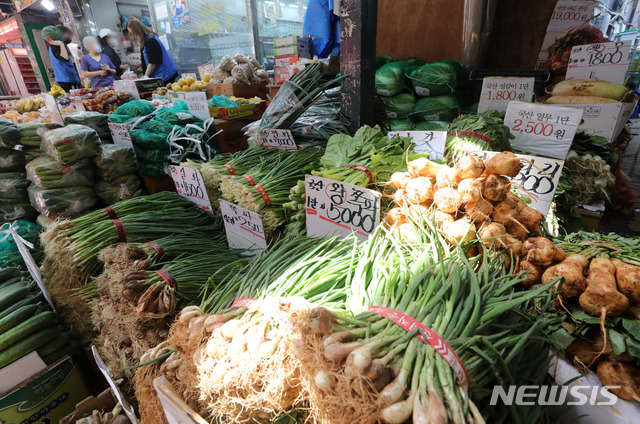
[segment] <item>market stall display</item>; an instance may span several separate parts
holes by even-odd
[[[270,82],[266,71],[253,57],[237,54],[233,56],[224,56],[211,74],[205,74],[203,77],[203,82],[208,83],[241,84],[266,84]]]

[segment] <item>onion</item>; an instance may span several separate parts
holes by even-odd
[[[335,383],[335,379],[331,377],[324,371],[320,369],[316,374],[314,379],[316,386],[320,391],[324,392],[328,392]]]
[[[362,342],[356,341],[357,342],[343,343],[335,343],[331,345],[325,349],[324,355],[326,359],[337,364],[343,362],[346,357],[353,351],[358,348],[362,346]]]
[[[379,397],[381,405],[386,406],[390,405],[398,401],[402,396],[406,388],[407,382],[407,372],[403,367],[400,371],[396,378],[383,389]]]
[[[242,327],[243,323],[241,320],[237,319],[233,319],[226,322],[221,328],[220,326],[220,331],[223,336],[227,338],[232,338],[236,332],[237,331]]]
[[[407,399],[403,401],[397,402],[383,409],[380,414],[382,420],[388,423],[393,424],[402,424],[411,417],[413,409],[414,400],[414,396],[412,393]]]

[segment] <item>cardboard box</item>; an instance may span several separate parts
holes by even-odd
[[[57,423],[67,415],[75,410],[76,404],[86,398],[90,394],[79,369],[74,364],[69,356],[63,358],[28,380],[22,383],[0,398],[0,417],[8,424],[31,423]]]
[[[211,116],[217,118],[225,120],[230,120],[262,113],[266,108],[266,101],[262,100],[236,98],[231,96],[231,100],[242,100],[250,102],[245,104],[244,102],[237,107],[221,107],[209,106],[209,109]]]
[[[301,39],[304,37],[292,36],[286,36],[288,37],[275,38],[273,41],[274,48],[289,46],[297,45],[299,39]]]
[[[274,78],[276,84],[282,84],[293,75],[301,71],[305,66],[305,64],[299,63],[299,55],[287,55],[285,56],[274,57]]]
[[[91,415],[93,410],[103,411],[107,412],[112,410],[116,406],[117,402],[110,388],[109,388],[96,397],[90,396],[77,404],[75,410],[60,420],[60,424],[73,424],[80,419]]]
[[[278,47],[274,47],[274,56],[297,55],[304,58],[311,59],[312,57],[312,47],[313,45],[311,39],[307,38],[298,38],[296,44],[286,46]]]
[[[227,120],[215,119],[214,124],[217,130],[221,130],[223,131],[220,135],[216,136],[215,142],[221,153],[233,153],[247,148],[248,146],[247,139],[242,130],[245,126],[261,118],[261,114],[257,114],[248,117],[244,117],[232,120]]]
[[[225,95],[229,97],[233,96],[247,98],[258,97],[262,99],[266,99],[267,92],[267,88],[266,84],[250,84],[252,85],[241,84],[209,83],[207,86],[207,97],[210,98],[216,95]]]
[[[274,56],[279,57],[277,56],[294,55],[298,55],[298,46],[296,45],[292,45],[294,46],[290,46],[280,47],[274,48]]]

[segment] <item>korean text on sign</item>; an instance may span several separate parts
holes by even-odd
[[[381,194],[377,192],[361,187],[325,178],[316,177],[307,175],[305,179],[306,199],[306,212],[307,234],[311,236],[324,236],[337,235],[348,236],[355,232],[356,236],[361,240],[365,240],[374,232],[380,221],[380,204]]]
[[[596,79],[620,84],[624,83],[629,62],[629,55],[631,47],[631,40],[590,44],[572,47],[571,55],[568,64],[566,79]]]
[[[413,152],[416,153],[428,153],[431,160],[436,160],[444,158],[444,153],[446,141],[446,131],[396,131],[394,132],[389,132],[388,136],[390,140],[398,136],[412,138],[412,142],[414,143]]]
[[[277,129],[263,129],[259,131],[262,146],[274,148],[294,150],[298,148],[291,132],[292,131],[287,130]]]
[[[531,102],[534,88],[535,78],[531,77],[484,77],[483,82],[482,89],[478,107],[478,114],[488,110],[506,111],[510,101],[516,101]]]
[[[211,205],[206,190],[201,173],[195,169],[186,167],[171,165],[169,169],[177,191],[179,195],[192,201],[199,207],[210,212],[212,211]]]
[[[233,248],[253,248],[257,247],[262,249],[266,248],[266,239],[262,220],[258,214],[224,200],[219,200],[222,215],[229,245]]]

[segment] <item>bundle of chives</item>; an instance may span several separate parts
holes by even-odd
[[[170,258],[175,258],[183,254],[194,254],[204,252],[216,252],[227,249],[227,241],[225,233],[221,232],[211,236],[203,234],[177,234],[159,238],[143,243],[130,243],[130,250],[129,254],[132,259],[146,259],[151,263],[155,263],[161,260],[164,261]]]

